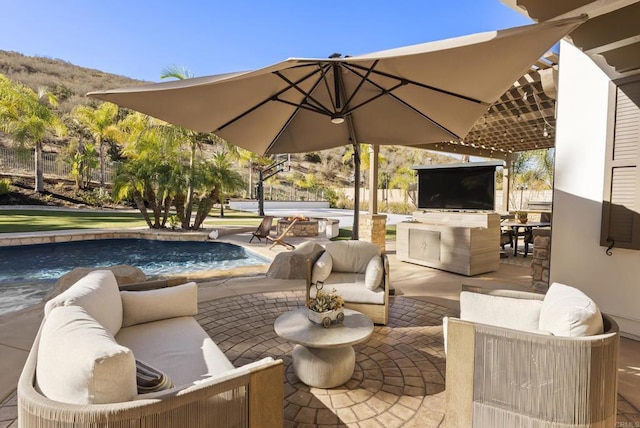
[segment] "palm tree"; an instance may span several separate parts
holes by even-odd
[[[125,119],[126,128],[131,138],[124,144],[123,155],[127,158],[117,172],[114,188],[114,199],[119,200],[131,197],[150,228],[164,228],[168,219],[171,207],[176,195],[184,185],[182,178],[184,176],[183,159],[180,149],[180,140],[171,137],[174,135],[169,127],[159,125],[151,118],[142,116]]]
[[[196,215],[192,229],[199,229],[211,210],[215,202],[219,201],[223,207],[227,194],[240,191],[244,188],[245,183],[241,175],[233,169],[229,159],[228,152],[224,151],[220,151],[215,153],[210,161],[201,163],[199,170],[200,180],[201,185],[199,190],[202,196],[199,201]],[[221,208],[221,218],[223,215],[223,208]]]
[[[42,162],[42,143],[45,138],[52,135],[62,136],[66,131],[65,127],[53,110],[57,104],[56,97],[46,89],[40,88],[37,93],[25,85],[12,81],[0,74],[0,130],[8,133],[21,145],[27,144],[35,146],[35,191],[44,192],[44,184]]]
[[[105,183],[105,150],[104,146],[107,140],[116,141],[121,141],[123,136],[119,124],[118,109],[117,105],[106,102],[97,107],[93,107],[89,105],[80,105],[75,107],[71,113],[71,117],[79,123],[92,137],[99,151],[100,179],[100,189],[104,191]]]
[[[183,229],[189,229],[193,210],[194,200],[194,193],[196,185],[196,167],[198,151],[202,152],[203,144],[219,144],[229,146],[226,142],[213,134],[196,132],[179,127],[173,127],[176,134],[173,138],[180,138],[189,145],[189,158],[188,171],[186,177],[186,196],[183,202],[179,199],[178,215],[181,219]],[[192,73],[186,68],[174,65],[164,68],[161,74],[161,79],[170,78],[175,78],[181,80],[187,79],[193,77]]]
[[[398,169],[393,176],[388,184],[392,188],[399,188],[404,190],[404,205],[408,204],[409,191],[411,187],[416,181],[416,171],[405,166]]]

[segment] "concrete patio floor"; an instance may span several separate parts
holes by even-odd
[[[529,268],[521,264],[501,263],[498,271],[473,277],[467,277],[398,261],[395,256],[395,242],[388,242],[387,247],[390,263],[391,281],[395,288],[398,302],[406,302],[396,307],[396,316],[402,312],[415,317],[422,306],[409,303],[413,301],[424,302],[425,307],[434,308],[435,317],[441,317],[443,313],[456,313],[459,309],[459,292],[462,283],[494,288],[506,288],[528,290],[530,282]],[[0,318],[0,428],[17,426],[15,389],[19,375],[42,318],[42,304]],[[304,280],[277,280],[264,277],[265,267],[245,273],[251,276],[239,277],[227,276],[222,278],[199,281],[199,297],[202,321],[217,303],[267,293],[280,293],[291,298],[304,289]],[[640,427],[640,342],[622,338],[619,365],[619,377],[618,426],[623,427]],[[320,425],[319,417],[334,421],[333,426],[381,426],[358,421],[348,422],[350,413],[345,410],[340,398],[335,398],[335,406],[328,397],[341,393],[329,390],[300,391],[287,373],[289,387],[285,386],[285,393],[303,403],[323,403],[320,410],[330,410],[336,415],[342,414],[343,425],[331,418],[328,412],[315,413],[312,419],[308,411],[299,415],[300,411],[293,407],[286,410],[287,426],[309,426]],[[279,246],[271,250],[263,243],[255,242],[248,244],[250,233],[238,233],[230,235],[221,234],[220,240],[239,244],[271,259],[278,253],[286,250]],[[431,426],[441,426],[441,419],[437,414],[444,411],[443,393],[436,390],[429,404],[434,412],[427,415],[423,413],[420,420],[429,420]],[[405,418],[416,418],[419,407],[415,407],[415,400],[402,399]],[[408,420],[392,412],[394,424],[404,425]],[[295,245],[304,241],[298,238],[286,239]],[[365,351],[363,361],[368,357]],[[325,239],[317,239],[321,244]],[[442,369],[436,365],[435,371]]]

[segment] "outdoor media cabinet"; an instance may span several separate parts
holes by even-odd
[[[397,256],[398,260],[470,276],[497,270],[499,266],[500,215],[494,212],[476,211],[415,211],[413,215],[414,221],[401,222],[397,224]]]

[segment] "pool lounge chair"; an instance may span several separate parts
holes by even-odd
[[[262,220],[261,224],[257,227],[256,231],[252,232],[252,236],[249,242],[250,244],[255,237],[261,242],[264,237],[265,241],[265,245],[268,242],[266,238],[270,235],[270,231],[272,226],[273,216],[265,216]]]
[[[277,245],[281,245],[285,247],[290,250],[295,249],[295,246],[283,240],[287,234],[292,228],[299,219],[295,218],[291,222],[287,228],[277,237],[266,236],[266,240],[274,242],[270,248],[271,250]]]

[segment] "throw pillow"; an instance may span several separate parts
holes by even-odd
[[[331,255],[329,252],[325,251],[319,258],[314,265],[312,271],[312,278],[311,280],[314,285],[317,281],[323,282],[327,279],[331,272],[333,267],[333,263]]]
[[[197,315],[198,311],[197,304],[197,286],[195,282],[191,282],[181,285],[151,290],[141,291],[120,291],[122,302],[123,316],[122,327],[127,327],[138,324],[176,317]]]
[[[89,315],[106,328],[115,336],[122,326],[122,305],[119,292],[119,288],[113,272],[106,270],[97,270],[89,273],[74,284],[62,293],[47,302],[45,306],[45,317],[49,314],[53,308],[61,306],[79,306],[84,308]]]
[[[573,287],[558,283],[553,283],[545,295],[542,305],[540,314],[539,329],[550,332],[556,336],[565,336],[576,337],[594,335],[603,333],[604,327],[601,313],[594,301],[581,291]]]
[[[370,290],[375,290],[381,286],[384,273],[382,258],[379,256],[373,256],[368,263],[365,273],[365,287]]]
[[[135,360],[131,350],[117,343],[111,333],[90,316],[85,309],[79,306],[62,306],[52,309],[46,318],[41,329],[37,359],[36,377],[39,390],[48,398],[65,403],[80,404],[100,404],[122,402],[133,400],[136,395],[135,372]]]
[[[169,376],[160,370],[140,360],[136,360],[136,381],[138,394],[144,394],[172,388],[174,385]]]

